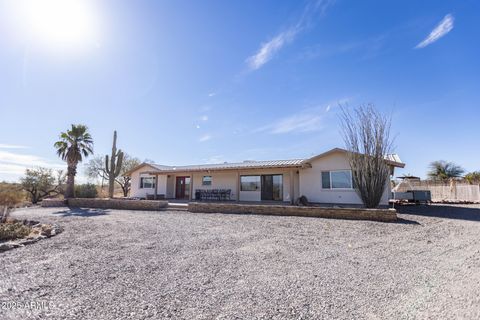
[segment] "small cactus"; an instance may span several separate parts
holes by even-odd
[[[105,160],[105,169],[108,175],[109,179],[109,197],[113,199],[114,192],[114,188],[115,178],[119,176],[122,166],[124,154],[119,148],[118,152],[116,148],[117,133],[118,132],[114,131],[114,136],[112,150],[111,159],[107,154]]]

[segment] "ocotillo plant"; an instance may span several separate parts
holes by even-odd
[[[123,159],[124,155],[122,151],[119,148],[118,153],[116,147],[117,133],[118,132],[114,131],[114,137],[113,141],[112,152],[110,160],[107,154],[105,160],[105,168],[108,175],[109,181],[109,197],[113,199],[114,192],[114,188],[115,178],[119,176],[122,166]]]

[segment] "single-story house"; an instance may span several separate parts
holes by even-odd
[[[292,203],[302,195],[306,196],[308,201],[316,203],[343,204],[362,204],[361,200],[353,188],[351,169],[349,163],[347,151],[338,147],[310,158],[303,159],[260,161],[246,161],[238,163],[228,163],[179,166],[171,166],[143,163],[125,174],[131,177],[131,197],[147,198],[152,196],[156,198],[193,200],[198,199],[246,201],[269,201],[288,202]],[[385,156],[386,163],[390,166],[392,176],[396,167],[403,168],[405,165],[395,153]],[[387,205],[391,192],[391,183],[387,182],[381,205]],[[391,177],[385,177],[389,182]]]

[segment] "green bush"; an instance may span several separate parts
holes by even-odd
[[[31,227],[27,226],[20,222],[16,222],[18,223],[4,223],[0,224],[0,241],[5,240],[11,240],[19,238],[23,238],[29,235],[31,231]]]
[[[86,184],[76,185],[75,188],[75,196],[78,198],[96,198],[98,195],[97,188],[95,184],[88,183]]]

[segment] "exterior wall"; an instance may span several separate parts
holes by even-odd
[[[237,200],[237,172],[238,172],[238,176],[247,175],[278,174],[283,175],[282,182],[283,180],[283,201],[290,201],[290,173],[284,169],[259,169],[255,170],[239,170],[239,171],[234,170],[213,172],[200,172],[190,173],[193,178],[193,197],[194,197],[196,189],[231,189],[231,200]],[[261,191],[239,191],[239,201],[261,201]],[[202,178],[207,175],[212,176],[212,186],[206,186],[202,185]]]
[[[291,201],[290,188],[290,169],[263,169],[261,170],[240,170],[239,173],[240,176],[245,175],[253,175],[272,174],[276,175],[277,174],[283,176],[282,180],[283,184],[283,202],[287,202]],[[261,201],[261,191],[240,191],[240,201]],[[297,170],[293,168],[295,176]]]
[[[145,198],[147,194],[155,194],[155,188],[140,188],[140,177],[150,177],[151,175],[141,173],[141,169],[137,171],[132,173],[131,178],[132,178],[131,183],[130,197],[138,197]],[[159,175],[157,183],[158,185],[157,195],[162,195],[160,194],[166,195],[167,189],[167,175]]]
[[[173,174],[163,174],[158,176],[158,194],[164,194],[167,199],[175,198],[175,182],[177,176],[187,176],[191,177],[193,185],[192,192],[192,198],[194,198],[196,189],[231,189],[231,200],[250,201],[261,201],[261,191],[239,191],[239,199],[237,199],[237,176],[248,175],[277,174],[283,175],[283,202],[290,202],[292,198],[290,187],[290,169],[254,169],[252,170],[230,170],[211,172],[177,172]],[[146,197],[146,194],[155,194],[155,188],[147,189],[140,189],[140,178],[150,175],[143,174],[141,169],[131,174],[132,180],[131,197]],[[299,179],[298,170],[294,169],[294,183],[297,196],[294,195],[294,199],[298,197],[298,191]],[[212,176],[212,186],[207,186],[202,185],[202,178],[206,175]]]
[[[283,202],[289,202],[295,200],[302,195],[306,196],[310,202],[318,203],[349,204],[362,205],[362,201],[354,190],[338,190],[322,189],[321,176],[321,171],[330,171],[335,170],[350,169],[347,155],[342,152],[335,152],[320,158],[314,159],[310,162],[312,168],[296,169],[288,169],[284,168],[276,169],[222,170],[224,171],[184,172],[176,172],[172,174],[165,174],[159,175],[158,182],[158,195],[164,194],[167,199],[175,198],[175,178],[178,176],[190,176],[192,185],[192,200],[195,196],[195,190],[200,189],[231,189],[231,200],[250,201],[261,201],[261,191],[242,191],[238,190],[239,186],[237,180],[237,176],[248,175],[279,174],[283,174]],[[146,197],[146,194],[154,194],[156,189],[139,189],[140,176],[149,176],[142,173],[142,168],[132,173],[132,181],[131,196],[136,197]],[[388,201],[391,193],[391,186],[388,182],[381,201],[381,205],[388,205]],[[212,176],[212,186],[202,186],[202,177],[206,175]],[[293,177],[294,191],[292,196],[290,185],[291,183],[290,172],[293,171]],[[239,199],[236,198],[239,193]]]
[[[321,158],[311,161],[312,168],[306,168],[300,170],[299,188],[300,194],[306,196],[309,201],[317,203],[350,204],[362,205],[362,202],[360,198],[354,190],[346,190],[322,189],[321,171],[346,170],[351,170],[347,155],[341,152],[336,152]],[[387,188],[386,188],[381,201],[381,205],[388,205],[388,201],[390,193],[390,183],[387,183]]]
[[[237,175],[236,171],[220,171],[218,172],[199,172],[193,173],[193,192],[192,197],[194,200],[195,194],[195,190],[200,189],[208,190],[211,189],[231,189],[231,200],[236,200],[237,188]],[[212,183],[210,186],[202,185],[203,176],[212,176]]]
[[[175,198],[175,177],[172,175],[167,175],[166,190],[166,198],[169,199]]]

